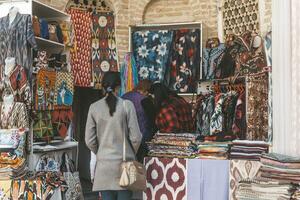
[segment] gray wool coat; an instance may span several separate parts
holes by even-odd
[[[135,160],[135,155],[138,149],[142,139],[142,135],[140,131],[134,106],[130,101],[118,98],[116,109],[116,111],[111,118],[108,107],[104,98],[92,104],[89,109],[85,134],[85,142],[89,149],[96,154],[97,160],[93,187],[93,191],[114,190],[124,190],[119,185],[120,175],[121,177],[120,166],[122,162],[123,150],[123,138],[125,133],[127,138],[126,143],[126,160]],[[130,139],[132,147],[128,144]]]

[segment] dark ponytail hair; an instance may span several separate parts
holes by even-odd
[[[168,100],[170,95],[171,95],[171,92],[164,84],[160,83],[155,83],[151,86],[150,93],[154,95],[154,104],[156,108],[157,112],[158,111],[161,109],[162,105],[163,102]]]
[[[120,86],[121,83],[120,74],[119,72],[106,72],[103,77],[102,82],[102,86],[107,96],[105,99],[106,102],[109,108],[109,110],[110,116],[114,116],[113,115],[116,110],[117,100],[118,100],[114,93],[113,93],[118,86]]]

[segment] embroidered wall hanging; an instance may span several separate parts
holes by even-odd
[[[114,16],[112,12],[106,13],[96,13],[92,15],[92,61],[92,73],[94,88],[97,89],[101,89],[101,82],[102,76],[105,72],[110,71],[118,71],[117,58],[116,46]]]
[[[45,69],[42,69],[38,72],[37,77],[36,91],[35,98],[35,109],[38,110],[53,110],[54,108],[55,87],[56,77],[56,72]]]
[[[71,73],[67,72],[57,72],[56,74],[55,91],[54,102],[55,108],[61,106],[72,106],[73,100],[74,87],[73,84],[73,76]]]
[[[247,30],[252,31],[259,33],[260,29],[259,24],[259,7],[258,0],[224,0],[223,9],[223,20],[224,34],[225,38],[228,34],[234,34],[239,35]]]

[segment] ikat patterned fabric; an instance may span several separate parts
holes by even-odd
[[[71,16],[71,20],[74,26],[75,36],[75,46],[71,54],[71,62],[72,70],[74,77],[74,85],[81,87],[91,87],[92,79],[92,65],[91,58],[92,60],[91,41],[92,36],[91,25],[92,22],[91,15],[92,14],[79,10],[72,9],[69,11]]]
[[[92,61],[92,73],[94,88],[97,89],[101,89],[101,80],[104,73],[108,71],[118,71],[117,57],[116,44],[115,31],[114,16],[112,11],[107,13],[96,13],[92,15]]]
[[[259,9],[258,0],[224,0],[223,11],[223,17],[224,35],[225,37],[230,34],[234,34],[239,35],[248,30],[249,31],[254,31],[258,33],[260,32],[259,21]]]
[[[145,193],[144,191],[144,199],[153,200],[169,199],[176,200],[187,200],[187,161],[183,159],[176,159],[158,158],[152,157],[154,158],[145,158],[145,164],[147,172],[147,188]],[[172,160],[172,162],[169,161]]]
[[[134,55],[138,68],[139,80],[148,79],[152,81],[158,81],[162,82],[164,79],[167,66],[166,67],[167,63],[171,46],[172,39],[173,35],[173,31],[163,30],[158,31],[137,31],[133,33],[133,49]]]
[[[72,73],[59,71],[56,73],[55,89],[54,104],[55,107],[64,106],[72,106],[74,90],[73,79],[74,81]]]
[[[10,23],[8,15],[4,17],[0,18],[0,66],[4,65],[4,62],[7,57],[16,57],[16,64],[23,66],[26,70],[28,76],[32,70],[32,59],[31,51],[30,47],[36,48],[37,46],[32,26],[32,20],[30,15],[22,14],[18,13],[15,18],[11,25]]]
[[[252,179],[258,176],[259,174],[259,170],[261,166],[261,163],[258,161],[238,160],[231,160],[230,163],[230,174],[229,181],[230,187],[229,196],[229,200],[238,200],[236,194],[238,187],[238,183],[243,179]]]

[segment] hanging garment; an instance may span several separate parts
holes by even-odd
[[[40,69],[36,77],[36,84],[35,103],[35,109],[38,110],[54,110],[55,94],[56,76],[56,72],[52,70],[48,69]]]
[[[64,106],[72,106],[73,100],[74,89],[73,82],[73,76],[71,73],[67,72],[57,71],[59,72],[56,72],[55,92],[54,101],[54,105],[55,107]]]
[[[273,135],[273,103],[272,98],[273,100],[272,83],[272,70],[269,70],[268,83],[269,88],[268,91],[268,109],[269,117],[268,115],[269,127],[268,134],[269,142],[272,142],[273,138],[272,133]],[[272,32],[269,32],[265,37],[264,43],[265,47],[266,58],[268,67],[272,68]]]
[[[124,57],[124,61],[121,66],[120,72],[121,78],[121,83],[120,96],[121,96],[127,92],[129,92],[131,91],[137,86],[138,82],[138,77],[137,66],[134,58],[132,54],[133,53],[126,53]]]
[[[70,9],[71,20],[74,26],[75,38],[76,43],[74,48],[71,52],[71,62],[72,70],[74,78],[74,85],[81,87],[91,87],[92,79],[92,68],[91,61],[92,57],[91,50],[91,36],[92,38],[91,29],[91,24],[92,22],[90,13],[74,9]]]
[[[234,120],[235,112],[235,108],[237,104],[238,94],[237,92],[233,91],[229,92],[226,94],[228,95],[225,101],[222,109],[223,111],[224,117],[224,121],[223,132],[228,135],[232,134],[232,127]]]
[[[250,76],[247,81],[248,81],[247,87],[248,91],[248,95],[247,116],[247,131],[246,140],[259,140],[268,141],[268,74],[263,74],[258,76]]]
[[[216,104],[214,112],[211,119],[210,126],[210,133],[213,135],[217,133],[219,133],[223,131],[224,123],[224,116],[223,109],[224,101],[226,100],[227,94],[219,94],[218,100]]]
[[[246,119],[246,100],[245,102],[246,95],[247,94],[243,93],[239,95],[235,109],[234,121],[232,127],[232,133],[237,136],[237,138],[242,140],[246,138],[246,132],[247,128]]]
[[[30,85],[26,75],[25,68],[19,65],[17,65],[9,74],[5,75],[3,71],[1,74],[2,74],[2,78],[0,79],[4,84],[3,90],[5,88],[9,88],[12,92],[14,96],[14,101],[17,102],[21,102],[26,104],[28,110],[31,109],[32,97]],[[1,90],[0,93],[1,95]]]
[[[175,91],[184,93],[189,92],[196,92],[197,85],[196,81],[199,80],[200,72],[200,29],[193,29],[191,30],[185,29],[174,31],[174,37],[171,49],[171,55],[169,80],[170,80],[169,85],[170,89]]]
[[[22,66],[26,69],[27,75],[31,74],[32,68],[32,60],[31,49],[28,47],[37,48],[37,45],[35,40],[34,33],[32,27],[32,22],[31,17],[32,16],[18,13],[11,25],[10,23],[8,15],[4,17],[0,18],[0,47],[1,51],[0,52],[0,66],[4,64],[5,59],[8,57],[15,57],[17,64]]]
[[[12,128],[21,129],[23,128],[28,129],[29,127],[29,119],[27,111],[26,106],[24,103],[14,102],[10,109],[8,113],[5,113],[4,110],[4,106],[2,102],[0,102],[0,113],[1,111],[0,118],[0,129],[14,129]]]
[[[52,120],[54,136],[60,136],[61,138],[65,138],[67,135],[68,129],[70,124],[71,124],[73,116],[73,113],[71,109],[61,109],[57,110],[54,110],[51,114],[51,120]]]
[[[108,71],[118,71],[117,57],[116,44],[115,31],[114,16],[112,12],[107,13],[93,13],[92,16],[92,64],[93,72],[92,72],[94,88],[97,89],[101,89],[101,82],[103,74]]]
[[[220,64],[222,60],[224,53],[225,49],[225,45],[224,44],[220,44],[219,46],[212,48],[207,48],[203,49],[203,79],[205,80],[209,80],[217,78],[217,79],[221,78],[221,73]]]
[[[159,31],[138,31],[133,33],[133,50],[135,59],[137,63],[138,67],[139,80],[148,79],[152,81],[158,81],[162,82],[164,80],[167,64],[167,62],[171,46],[172,36],[173,38],[173,31],[161,30]]]

